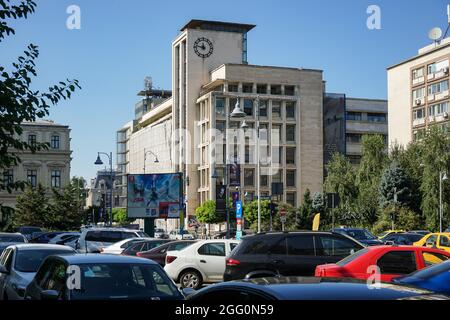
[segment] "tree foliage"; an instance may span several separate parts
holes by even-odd
[[[411,185],[410,180],[406,172],[398,163],[399,162],[394,161],[383,173],[381,179],[379,188],[380,200],[380,205],[384,208],[390,205],[394,204],[394,198],[395,192],[397,195],[397,204],[404,206],[409,206],[411,201],[412,194],[411,189]]]
[[[135,220],[134,218],[130,218],[128,217],[126,208],[113,208],[113,221],[119,224],[120,225],[127,225],[134,221]]]
[[[216,210],[216,205],[215,201],[211,200],[207,200],[209,201],[205,201],[202,205],[197,208],[196,209],[196,217],[198,221],[202,223],[209,224],[220,223],[225,221],[226,217],[223,215],[218,214]]]

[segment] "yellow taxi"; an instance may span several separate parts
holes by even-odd
[[[450,253],[450,232],[445,232],[443,233],[431,233],[427,235],[426,235],[420,240],[414,243],[414,246],[424,246],[428,247],[437,248],[445,251]]]
[[[386,237],[392,234],[400,233],[404,233],[406,231],[402,230],[388,230],[383,232],[378,236],[379,241],[380,240],[382,240]]]

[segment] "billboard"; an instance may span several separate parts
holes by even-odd
[[[182,173],[169,173],[167,174],[131,174],[127,176],[127,209],[128,217],[137,218],[179,218],[182,207]]]

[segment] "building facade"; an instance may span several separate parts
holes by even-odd
[[[40,184],[45,188],[62,188],[66,186],[70,183],[70,165],[71,161],[70,136],[70,130],[68,126],[55,123],[49,120],[40,120],[35,122],[25,122],[21,125],[23,132],[20,138],[30,144],[41,143],[48,143],[50,147],[46,150],[38,151],[35,154],[30,151],[18,151],[11,149],[11,152],[15,152],[19,154],[21,161],[17,166],[5,169],[3,173],[3,181],[27,181],[33,186]],[[0,203],[7,206],[16,207],[16,197],[22,193],[20,191],[16,191],[10,194],[6,192],[0,192]]]
[[[387,101],[379,99],[349,98],[344,94],[331,94],[327,93],[324,98],[324,155],[325,163],[329,162],[334,152],[338,152],[347,156],[351,163],[356,166],[360,163],[362,151],[361,146],[361,140],[363,135],[374,134],[382,135],[385,139],[386,147],[388,147],[388,122]]]
[[[450,48],[450,38],[446,38],[441,41],[425,47],[419,50],[417,55],[388,68],[388,99],[389,121],[389,140],[405,146],[412,141],[422,137],[426,129],[432,126],[437,126],[447,131],[450,121],[449,114],[450,110],[449,105],[449,70]]]

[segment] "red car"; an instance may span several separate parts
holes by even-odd
[[[315,277],[331,277],[338,278],[347,277],[361,279],[365,280],[378,271],[380,274],[380,281],[385,282],[390,282],[394,278],[411,273],[415,271],[446,260],[450,260],[450,254],[442,250],[424,247],[408,246],[389,246],[379,246],[367,247],[353,254],[334,264],[326,264],[317,266],[315,272]]]

